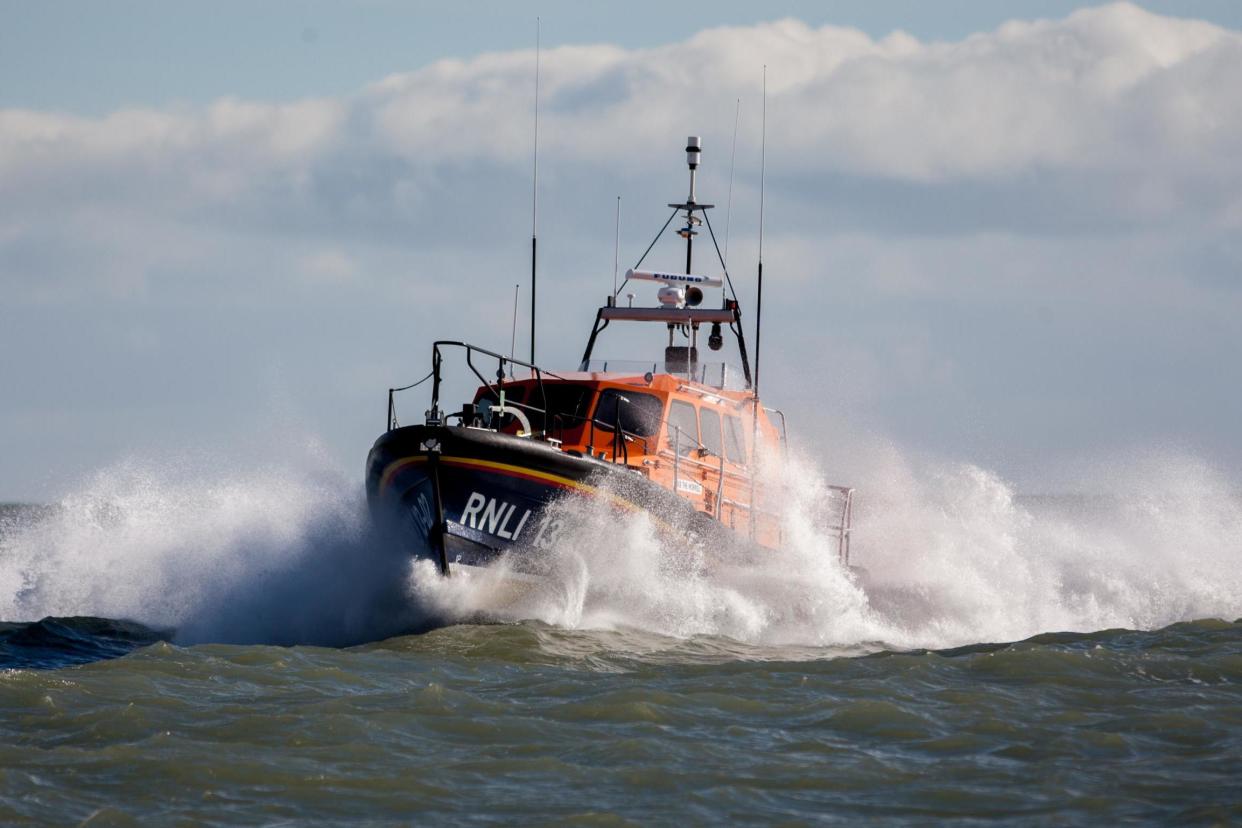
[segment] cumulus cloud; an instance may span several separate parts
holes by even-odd
[[[1238,175],[1242,162],[1233,150],[1242,131],[1242,36],[1204,22],[1162,17],[1124,3],[1079,11],[1062,20],[1019,21],[951,43],[921,42],[900,32],[878,40],[839,26],[812,27],[795,20],[707,30],[682,43],[633,51],[606,45],[550,49],[543,57],[544,149],[548,159],[633,170],[653,164],[682,131],[726,125],[737,96],[748,102],[748,125],[739,138],[747,158],[755,148],[761,63],[768,66],[774,168],[792,176],[849,175],[918,183],[1014,181],[1037,188],[1040,174],[1091,175],[1138,202],[1129,207],[1159,211],[1188,193]],[[417,199],[454,165],[512,168],[521,175],[529,164],[532,53],[511,52],[441,62],[378,82],[350,97],[272,104],[226,99],[200,109],[124,110],[99,118],[17,110],[0,111],[0,170],[6,197],[62,189],[69,178],[105,197],[120,177],[160,205],[189,212],[256,199],[269,216],[309,209],[336,214],[397,209],[435,209]]]
[[[699,131],[708,143],[701,190],[723,207],[735,101],[742,98],[731,256],[739,263],[754,263],[761,67],[768,66],[769,261],[786,286],[765,305],[789,319],[817,323],[818,347],[790,325],[765,341],[810,355],[840,378],[833,395],[879,421],[898,422],[923,405],[931,418],[960,424],[963,412],[935,396],[941,391],[1011,400],[1021,395],[959,331],[985,329],[1009,343],[986,347],[1044,378],[1048,396],[1075,394],[1084,380],[1071,363],[1059,380],[1049,362],[1108,353],[1095,367],[1126,369],[1125,353],[1160,359],[1141,332],[1157,326],[1178,358],[1241,344],[1218,320],[1242,309],[1237,280],[1242,209],[1242,34],[1203,22],[1165,17],[1120,2],[1053,20],[1017,21],[952,42],[924,42],[900,31],[878,39],[852,29],[787,21],[706,30],[683,42],[646,49],[587,44],[549,49],[542,54],[541,189],[548,349],[568,361],[584,332],[567,310],[589,308],[611,282],[613,197],[626,193],[625,248],[639,253],[685,182],[679,151],[683,135]],[[268,360],[286,366],[306,352],[345,375],[356,365],[402,377],[410,343],[487,328],[491,344],[507,344],[513,283],[524,281],[529,229],[533,52],[516,51],[441,62],[379,80],[349,96],[288,102],[224,99],[208,105],[125,109],[99,117],[29,110],[0,110],[0,278],[10,322],[0,346],[12,353],[55,327],[95,354],[114,328],[95,327],[87,312],[137,316],[126,334],[152,361],[185,325],[184,311],[200,332],[228,330],[230,348],[263,352],[275,330],[288,348]],[[18,375],[27,397],[56,402],[30,370]],[[1195,391],[1193,373],[1156,375],[1182,396]],[[1223,418],[1199,425],[1207,444],[1226,439]],[[19,308],[36,308],[55,324],[31,328]],[[216,372],[222,413],[236,377]],[[164,351],[193,363],[196,351],[187,344]],[[53,373],[62,367],[49,347],[39,367]],[[363,394],[344,379],[331,387]]]

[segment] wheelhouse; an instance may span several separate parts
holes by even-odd
[[[619,462],[622,454],[656,455],[662,452],[722,458],[729,464],[742,468],[748,467],[756,435],[762,441],[783,440],[764,412],[757,430],[754,426],[754,407],[749,396],[689,385],[667,375],[632,377],[584,373],[561,375],[554,379],[520,379],[478,388],[473,401],[462,413],[463,422],[481,428],[492,428],[507,434],[550,440],[565,450]],[[624,450],[619,444],[618,435],[624,440]]]

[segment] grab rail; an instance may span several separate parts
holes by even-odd
[[[591,433],[590,444],[594,449],[594,430],[597,423],[595,416],[581,416],[549,411],[547,393],[543,380],[545,376],[560,380],[567,379],[531,363],[462,341],[441,340],[433,343],[432,372],[416,382],[402,387],[388,389],[387,429],[392,430],[399,427],[396,415],[395,394],[421,385],[429,379],[433,379],[431,407],[426,414],[428,424],[439,424],[444,416],[450,416],[439,409],[442,358],[442,347],[458,347],[466,351],[466,365],[484,386],[495,395],[501,405],[496,407],[502,412],[507,409],[521,409],[542,414],[544,419],[542,434],[549,434],[549,425],[563,427],[564,420],[575,420],[582,423],[590,421]],[[533,373],[543,407],[503,400],[506,367],[513,365],[524,367]],[[650,453],[649,437],[620,427],[620,405],[623,400],[619,400],[613,425],[613,461],[628,463],[628,442],[642,441],[645,454]],[[482,374],[473,361],[476,353],[497,360],[497,371],[495,384]],[[527,437],[534,433],[527,427]]]
[[[781,425],[781,435],[780,437],[782,448],[787,454],[788,450],[788,442],[785,415],[781,410],[774,408],[763,406],[765,412],[779,416]]]
[[[546,416],[547,398],[543,382],[544,375],[563,380],[559,375],[544,370],[533,364],[468,343],[459,341],[441,340],[433,343],[432,369],[429,374],[416,382],[406,386],[388,389],[388,431],[399,427],[396,417],[395,394],[421,385],[428,379],[433,379],[432,404],[426,415],[428,424],[438,424],[443,416],[439,408],[439,401],[441,381],[442,347],[457,347],[466,350],[466,364],[478,379],[504,403],[502,398],[506,365],[516,365],[529,369],[535,377],[544,406],[542,410]],[[473,358],[476,353],[495,359],[498,363],[496,383],[488,380],[475,366]],[[528,405],[533,410],[541,410]]]
[[[828,525],[828,529],[835,532],[838,546],[838,558],[843,566],[849,566],[850,552],[850,541],[852,532],[853,500],[855,488],[836,485],[828,485],[827,488],[842,495],[842,505],[837,525]]]

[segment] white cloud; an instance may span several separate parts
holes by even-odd
[[[816,29],[794,20],[706,30],[685,42],[651,49],[625,50],[609,45],[556,48],[542,56],[543,138],[546,157],[630,169],[651,163],[676,134],[727,122],[735,97],[746,99],[749,124],[740,137],[745,152],[754,151],[761,65],[768,64],[774,164],[796,174],[848,173],[919,182],[1018,177],[1030,172],[1145,175],[1238,174],[1240,162],[1232,150],[1242,133],[1242,37],[1207,23],[1157,16],[1126,3],[1080,11],[1062,20],[1017,22],[952,43],[922,43],[900,32],[877,41],[856,30],[827,26]],[[116,164],[173,190],[229,199],[248,188],[258,197],[276,174],[295,182],[339,169],[394,162],[404,178],[444,163],[493,163],[525,169],[530,160],[533,53],[518,52],[442,61],[415,72],[389,77],[347,99],[268,104],[225,99],[203,109],[123,110],[98,119],[18,110],[0,112],[0,166],[13,187]]]
[[[684,42],[645,50],[598,45],[551,48],[542,55],[541,175],[544,353],[569,362],[585,334],[582,313],[611,283],[613,198],[625,193],[622,260],[642,249],[662,219],[663,203],[683,194],[682,137],[702,132],[708,146],[700,192],[718,202],[716,229],[721,232],[735,99],[743,98],[731,245],[735,274],[754,266],[761,66],[768,65],[768,260],[778,291],[765,305],[791,322],[764,341],[804,354],[818,372],[840,372],[832,393],[877,422],[903,422],[925,405],[928,432],[950,433],[970,403],[1015,399],[1000,357],[1043,379],[1047,410],[1082,411],[1063,402],[1090,385],[1085,371],[1128,369],[1127,354],[1141,354],[1162,401],[1156,412],[1096,410],[1100,424],[1186,415],[1204,379],[1194,360],[1213,351],[1242,350],[1242,335],[1223,322],[1242,312],[1238,231],[1242,226],[1242,35],[1203,22],[1173,19],[1117,3],[1056,20],[1018,21],[954,42],[922,42],[900,31],[878,40],[856,30],[789,21],[705,30]],[[188,315],[257,365],[279,330],[279,363],[330,361],[343,376],[375,361],[396,376],[432,335],[469,336],[507,347],[512,285],[527,280],[534,54],[526,50],[443,62],[380,80],[350,96],[276,104],[228,98],[204,107],[130,108],[95,118],[52,112],[0,109],[0,289],[5,297],[0,352],[39,352],[29,369],[7,366],[20,398],[57,399],[38,374],[57,375],[76,353],[111,354],[116,329],[143,332],[130,345],[173,343],[181,363],[213,375],[223,413],[245,372],[227,372],[180,337]],[[1208,445],[1229,442],[1225,413],[1207,414],[1198,425]],[[1132,377],[1102,377],[1120,400],[1140,398]],[[998,435],[1021,434],[1040,413],[1036,400]],[[825,345],[817,349],[792,323],[810,321]],[[1213,388],[1212,411],[1239,398]],[[121,317],[114,327],[93,326],[100,313]]]

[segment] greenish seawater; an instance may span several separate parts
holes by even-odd
[[[1133,820],[1161,824],[1229,824],[1242,819],[1238,761],[1242,754],[1242,624],[1204,621],[1152,631],[1046,635],[1009,645],[978,645],[951,650],[851,655],[812,648],[771,649],[713,637],[676,639],[634,631],[569,631],[540,624],[460,625],[353,648],[151,644],[120,658],[54,670],[7,670],[0,674],[0,821],[57,824],[277,824],[289,822],[596,824],[880,822],[922,824],[952,818],[1094,825]]]
[[[918,475],[890,469],[861,484],[852,573],[843,568],[815,520],[815,477],[801,472],[787,500],[784,548],[709,568],[694,550],[665,548],[641,515],[622,518],[581,504],[563,504],[566,534],[551,555],[548,583],[501,612],[489,579],[439,578],[371,527],[355,480],[314,469],[191,470],[159,463],[105,470],[54,506],[0,508],[0,824],[199,825],[486,823],[603,825],[1008,822],[1057,825],[1242,824],[1242,507],[1233,484],[1194,466],[1123,481],[1135,494],[1122,498],[1018,498],[1002,481],[972,466],[946,466]]]

